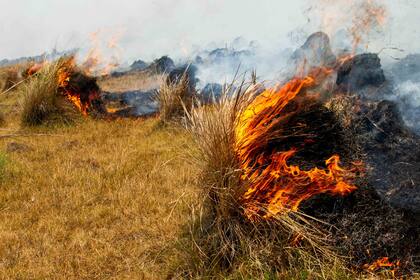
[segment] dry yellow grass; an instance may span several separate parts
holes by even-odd
[[[98,80],[98,83],[102,90],[112,92],[122,92],[135,90],[139,90],[146,91],[159,88],[162,79],[161,75],[154,75],[147,72],[135,72],[119,77],[109,77],[103,78]]]
[[[112,122],[90,120],[72,127],[66,127],[45,131],[46,127],[35,132],[51,133],[55,136],[41,136],[1,139],[2,151],[9,150],[6,175],[1,183],[0,200],[0,279],[163,279],[177,260],[178,253],[175,248],[188,216],[188,204],[195,198],[194,181],[196,169],[177,152],[191,146],[191,140],[182,132],[158,127],[156,119],[145,120],[119,120]]]

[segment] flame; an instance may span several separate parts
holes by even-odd
[[[340,166],[340,155],[333,155],[325,161],[326,169],[314,168],[306,171],[295,165],[289,165],[288,161],[299,151],[295,148],[285,151],[276,152],[269,154],[255,154],[263,148],[274,135],[270,134],[277,125],[288,117],[288,113],[284,112],[286,105],[298,95],[306,90],[313,88],[320,84],[326,77],[332,73],[331,69],[322,68],[314,71],[304,78],[295,78],[282,87],[272,90],[267,90],[255,98],[253,102],[241,113],[235,130],[236,140],[236,150],[241,170],[243,170],[242,181],[251,184],[242,197],[248,218],[260,211],[261,207],[265,207],[267,211],[262,217],[268,218],[285,210],[297,211],[301,202],[317,194],[328,193],[335,195],[346,195],[357,189],[351,182],[355,175],[355,169],[347,170]]]
[[[313,8],[308,11],[311,21],[318,21],[320,30],[325,31],[332,39],[339,32],[342,30],[347,30],[349,42],[351,45],[353,55],[356,54],[359,47],[363,46],[365,50],[369,48],[369,40],[372,34],[383,32],[388,16],[387,6],[384,1],[374,0],[355,0],[351,1],[345,0],[319,0],[314,1]]]
[[[90,34],[91,46],[86,56],[82,59],[81,66],[83,70],[87,73],[91,75],[99,75],[101,76],[110,74],[114,70],[120,65],[119,63],[121,54],[121,50],[118,46],[118,42],[123,32],[119,31],[115,32],[103,30],[99,30]],[[103,42],[103,34],[109,33],[111,32],[108,42]]]
[[[353,23],[351,27],[349,28],[349,32],[353,39],[353,53],[355,53],[358,46],[366,40],[371,32],[375,28],[382,27],[386,21],[386,9],[383,4],[379,4],[372,0],[367,1],[362,3],[358,9],[358,12],[354,14]],[[367,40],[365,43],[365,49],[369,48]]]
[[[69,101],[73,103],[78,110],[85,116],[88,116],[88,111],[90,107],[93,100],[98,98],[98,92],[90,92],[88,95],[88,100],[82,101],[80,92],[76,92],[70,85],[71,76],[74,69],[76,67],[74,58],[69,58],[59,70],[58,75],[58,87],[60,91]]]
[[[370,272],[376,272],[383,269],[389,269],[392,274],[394,278],[395,274],[398,270],[401,264],[399,260],[394,261],[390,261],[388,257],[383,257],[379,259],[370,264],[366,264],[362,267],[366,270]]]

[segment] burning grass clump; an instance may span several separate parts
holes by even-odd
[[[46,123],[68,123],[73,121],[79,115],[72,104],[69,103],[64,96],[60,95],[59,90],[59,76],[62,70],[66,67],[67,61],[66,59],[60,59],[43,67],[32,77],[28,83],[23,86],[22,91],[22,96],[21,105],[22,109],[21,114],[21,123],[25,126],[34,126]]]
[[[196,207],[189,234],[192,240],[188,252],[190,267],[183,272],[191,276],[223,276],[239,273],[241,277],[265,278],[268,272],[272,277],[285,278],[291,272],[305,271],[312,277],[335,279],[353,275],[344,266],[360,271],[366,269],[370,272],[382,271],[382,267],[375,268],[371,265],[386,257],[393,263],[385,268],[391,276],[413,273],[413,258],[419,250],[416,246],[410,246],[418,236],[418,231],[403,212],[393,208],[378,196],[377,190],[373,186],[369,169],[368,151],[373,145],[363,146],[367,131],[363,132],[366,122],[365,117],[352,107],[361,107],[360,99],[355,103],[350,99],[335,97],[328,102],[317,93],[331,72],[318,69],[305,78],[295,78],[283,86],[257,94],[240,86],[234,94],[226,94],[214,105],[194,107],[188,115],[190,123],[189,128],[199,148],[195,156],[197,164],[201,167],[202,200]]]
[[[195,94],[193,90],[190,85],[189,77],[186,72],[178,79],[172,80],[168,79],[162,83],[157,95],[157,99],[159,103],[160,119],[163,123],[174,122],[178,121],[185,116],[184,108],[191,108],[193,103]]]
[[[243,174],[236,150],[236,130],[238,123],[238,118],[256,95],[241,84],[233,95],[223,94],[221,99],[211,106],[194,107],[188,117],[190,124],[188,128],[197,142],[198,150],[194,157],[201,170],[202,199],[193,210],[192,222],[187,234],[191,242],[187,244],[187,266],[178,272],[185,277],[254,277],[258,279],[267,278],[292,278],[298,275],[331,279],[344,278],[348,273],[329,246],[329,233],[323,230],[322,223],[300,212],[286,211],[267,220],[261,215],[249,216],[243,198],[247,185],[243,180]],[[261,212],[268,213],[267,205],[256,204]],[[228,87],[226,92],[232,92]]]
[[[30,78],[29,82],[23,87],[22,100],[22,108],[21,121],[24,126],[32,126],[47,123],[70,123],[80,118],[81,115],[86,116],[91,115],[95,116],[105,114],[105,110],[99,97],[100,89],[96,83],[96,79],[85,74],[75,65],[74,58],[71,57],[67,58],[62,58],[54,62],[46,63],[35,73]]]

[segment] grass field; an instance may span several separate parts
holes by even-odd
[[[164,277],[175,262],[177,241],[188,215],[188,206],[194,198],[194,187],[195,169],[177,152],[191,145],[191,141],[183,133],[160,127],[155,119],[145,120],[120,120],[112,122],[87,120],[79,125],[38,132],[53,135],[2,139],[1,144],[7,160],[6,173],[1,182],[0,201],[0,278],[29,279],[63,278],[70,279],[95,279],[116,278],[137,279],[142,277],[160,279]]]
[[[1,160],[0,205],[0,279],[163,279],[177,265],[180,237],[189,217],[189,206],[195,198],[196,168],[179,152],[190,148],[193,143],[183,130],[160,125],[157,119],[138,120],[124,119],[112,121],[85,119],[71,126],[47,127],[20,129],[18,115],[18,91],[1,96],[2,110],[5,114],[6,124],[0,131]]]
[[[246,259],[230,271],[212,271],[212,275],[205,277],[209,267],[190,275],[191,268],[203,264],[185,255],[199,247],[190,236],[192,214],[202,199],[202,188],[208,186],[199,180],[200,168],[190,155],[198,153],[199,145],[186,130],[172,123],[163,125],[159,118],[137,119],[97,120],[87,117],[78,119],[71,125],[42,125],[35,128],[22,127],[20,121],[20,90],[15,90],[0,96],[0,111],[4,117],[4,123],[0,129],[0,279],[171,279],[180,277],[214,279],[249,279],[248,270],[261,265],[254,260]],[[264,279],[358,279],[362,277],[340,266],[333,266],[331,271],[301,264],[290,264],[290,269],[278,274],[268,270],[262,274]],[[98,82],[104,90],[116,92],[128,90],[147,90],[158,84],[161,78],[138,73],[123,77],[103,79]],[[378,279],[375,275],[370,278],[363,276],[363,279]]]

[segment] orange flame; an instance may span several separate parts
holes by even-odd
[[[353,38],[353,53],[355,53],[357,48],[368,36],[371,31],[376,27],[381,27],[385,24],[386,20],[386,15],[387,13],[384,5],[376,3],[376,1],[370,0],[362,3],[357,12],[354,16],[353,20],[353,24],[349,30],[350,33]],[[368,46],[368,42],[364,42],[366,43],[365,50]]]
[[[81,97],[81,93],[73,90],[70,86],[71,75],[74,70],[75,66],[75,62],[74,58],[69,58],[60,69],[58,73],[58,87],[62,93],[69,101],[73,103],[78,110],[86,117],[92,101],[97,98],[98,93],[94,92],[95,93],[89,93],[88,100],[82,103]]]
[[[119,66],[119,63],[121,52],[120,48],[118,46],[118,41],[122,35],[121,32],[116,33],[111,35],[111,37],[108,42],[104,45],[100,37],[101,33],[106,33],[100,30],[90,34],[90,38],[92,46],[88,52],[81,65],[82,69],[87,73],[91,75],[99,75],[101,76],[110,74],[114,70]],[[110,57],[109,52],[113,52]]]
[[[26,70],[26,74],[29,76],[32,76],[41,70],[41,69],[45,64],[47,62],[43,61],[42,62],[33,64],[33,65]]]
[[[362,267],[366,270],[370,272],[375,272],[379,271],[383,269],[389,269],[392,274],[394,278],[395,274],[398,270],[401,264],[399,260],[394,261],[390,261],[388,257],[383,257],[370,264],[366,264]]]
[[[243,171],[242,180],[248,182],[250,186],[242,197],[248,217],[260,211],[261,207],[265,207],[267,211],[262,217],[269,218],[287,209],[294,211],[298,210],[300,203],[317,194],[326,193],[338,195],[346,195],[357,189],[350,181],[355,177],[355,169],[347,170],[340,166],[340,156],[333,155],[325,161],[326,169],[315,168],[306,171],[295,165],[289,165],[288,161],[296,154],[297,149],[293,148],[287,151],[275,152],[271,154],[254,155],[258,148],[267,144],[271,137],[270,132],[278,124],[286,119],[288,114],[284,112],[285,106],[300,93],[316,86],[326,78],[333,71],[328,69],[318,69],[304,78],[295,78],[279,89],[265,91],[254,100],[241,114],[236,129],[236,150],[240,162],[240,166]]]

